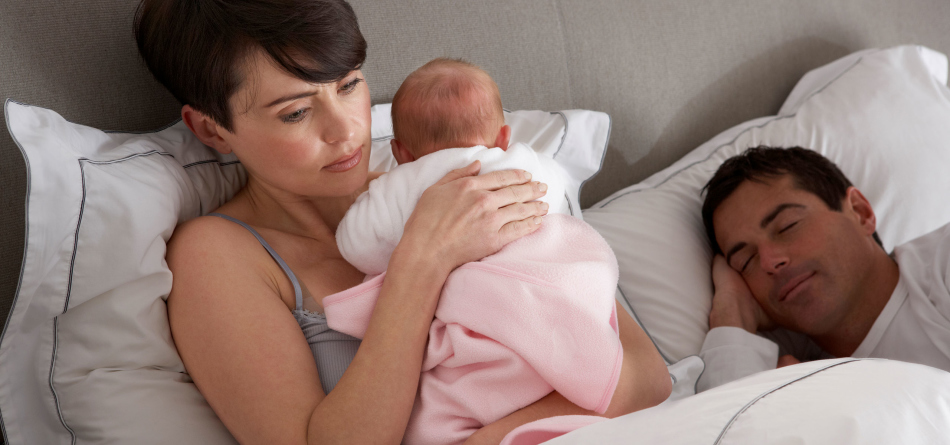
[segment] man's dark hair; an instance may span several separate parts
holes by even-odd
[[[135,15],[135,33],[139,51],[150,71],[182,104],[186,104],[207,115],[228,131],[233,131],[233,118],[228,101],[245,79],[242,63],[258,48],[268,55],[282,68],[295,77],[311,83],[326,83],[338,81],[364,63],[367,45],[359,29],[355,13],[349,4],[341,0],[143,0]]]
[[[799,147],[794,147],[785,149],[763,146],[758,146],[731,158],[724,162],[703,189],[707,193],[702,208],[703,222],[714,253],[719,254],[723,253],[716,239],[713,224],[713,213],[744,181],[762,182],[764,179],[787,175],[792,177],[796,188],[812,193],[821,199],[832,210],[842,212],[842,202],[852,184],[835,164],[817,152]],[[876,232],[873,236],[878,245],[882,244]]]

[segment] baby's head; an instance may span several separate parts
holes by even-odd
[[[437,58],[422,66],[407,77],[394,96],[391,113],[393,122],[394,138],[391,143],[393,153],[398,163],[410,162],[420,157],[446,148],[469,147],[479,145],[507,149],[510,136],[510,127],[505,125],[501,99],[497,85],[485,71],[467,62],[455,59]]]

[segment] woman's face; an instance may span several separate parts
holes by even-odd
[[[249,60],[245,73],[245,81],[230,101],[233,118],[233,132],[222,131],[221,136],[255,180],[272,189],[304,198],[344,196],[353,193],[366,183],[371,140],[370,94],[360,70],[352,71],[340,81],[327,84],[312,84],[292,76],[278,67],[265,53],[258,52]]]

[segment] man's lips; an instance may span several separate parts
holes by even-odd
[[[778,301],[781,302],[785,301],[788,297],[788,295],[800,285],[815,275],[816,271],[809,271],[796,276],[795,276],[788,280],[780,289],[778,297]]]
[[[362,157],[362,151],[359,147],[353,154],[347,155],[324,167],[323,169],[332,172],[344,172],[358,165]]]

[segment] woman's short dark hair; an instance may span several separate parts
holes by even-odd
[[[841,212],[842,202],[852,184],[835,164],[817,152],[799,147],[781,148],[758,146],[725,161],[704,188],[706,195],[702,209],[703,222],[714,253],[721,255],[722,251],[716,239],[713,224],[713,213],[744,181],[760,182],[764,179],[777,177],[786,174],[792,177],[796,188],[812,193],[821,199],[830,209]],[[880,246],[881,242],[875,231],[874,239]]]
[[[265,52],[282,68],[295,77],[311,83],[336,82],[364,63],[367,45],[359,29],[356,16],[351,6],[343,0],[143,0],[135,15],[135,31],[139,52],[152,73],[182,104],[186,104],[207,115],[228,131],[233,131],[233,123],[229,100],[245,79],[242,63],[256,48]]]

